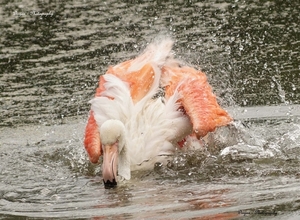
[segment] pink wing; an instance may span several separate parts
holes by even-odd
[[[217,102],[216,97],[213,93],[210,85],[208,84],[206,75],[202,72],[190,67],[185,66],[181,67],[178,65],[174,65],[170,66],[164,66],[163,69],[162,80],[165,84],[166,91],[166,98],[172,95],[177,87],[179,85],[178,89],[182,97],[180,101],[183,109],[190,118],[193,125],[193,129],[198,138],[203,137],[209,132],[214,131],[216,127],[227,125],[232,119],[229,115],[225,110],[221,108]]]

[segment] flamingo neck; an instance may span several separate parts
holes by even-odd
[[[102,144],[102,145],[118,143],[118,167],[117,165],[118,174],[119,178],[128,180],[131,178],[130,171],[130,162],[128,154],[127,146],[126,141],[126,132],[124,124],[119,120],[113,119],[109,120],[108,120],[104,123],[103,124],[100,129],[100,136]]]

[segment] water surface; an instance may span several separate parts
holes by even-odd
[[[0,219],[25,219],[48,218],[83,219],[117,218],[122,219],[228,219],[298,219],[300,214],[299,186],[300,108],[300,39],[299,35],[300,7],[298,1],[258,1],[220,0],[163,2],[159,1],[109,1],[105,2],[89,1],[2,1],[0,9],[1,16],[0,33]],[[187,153],[177,153],[166,167],[157,166],[151,171],[133,173],[133,179],[112,190],[105,190],[102,183],[100,166],[90,164],[83,148],[83,133],[89,109],[88,101],[93,97],[99,75],[104,73],[108,66],[135,56],[157,35],[170,35],[175,41],[174,50],[177,57],[205,71],[221,105],[229,111],[236,120],[233,124],[210,135],[206,150]]]

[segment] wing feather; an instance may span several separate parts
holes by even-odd
[[[196,134],[198,138],[203,137],[209,132],[214,131],[216,127],[227,125],[232,119],[226,111],[220,107],[217,101],[216,97],[213,93],[211,87],[207,81],[206,75],[202,72],[190,67],[182,67],[178,66],[164,66],[162,74],[166,89],[166,97],[168,97],[175,93],[178,90],[181,95],[180,103],[183,107],[186,113],[190,118],[193,125],[193,129]]]

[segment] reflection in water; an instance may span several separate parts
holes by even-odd
[[[105,218],[136,219],[145,218],[164,219],[168,218],[229,219],[238,216],[244,219],[265,218],[252,214],[244,216],[239,214],[239,209],[253,213],[257,210],[278,211],[277,219],[297,218],[299,214],[299,143],[300,139],[299,116],[300,92],[299,39],[300,7],[298,1],[260,1],[256,0],[246,1],[178,1],[170,3],[159,1],[110,1],[106,2],[90,1],[21,1],[1,1],[0,71],[0,218],[52,217],[57,218]],[[100,174],[100,167],[89,164],[82,145],[83,130],[89,107],[88,102],[92,97],[100,75],[110,66],[135,55],[152,39],[161,34],[171,35],[176,41],[174,51],[176,55],[207,72],[210,83],[214,88],[223,106],[234,108],[233,114],[239,121],[210,135],[205,151],[176,155],[167,166],[143,173],[134,173],[135,178],[115,190],[104,191]],[[42,15],[34,12],[49,13]],[[243,110],[235,106],[244,106]]]

